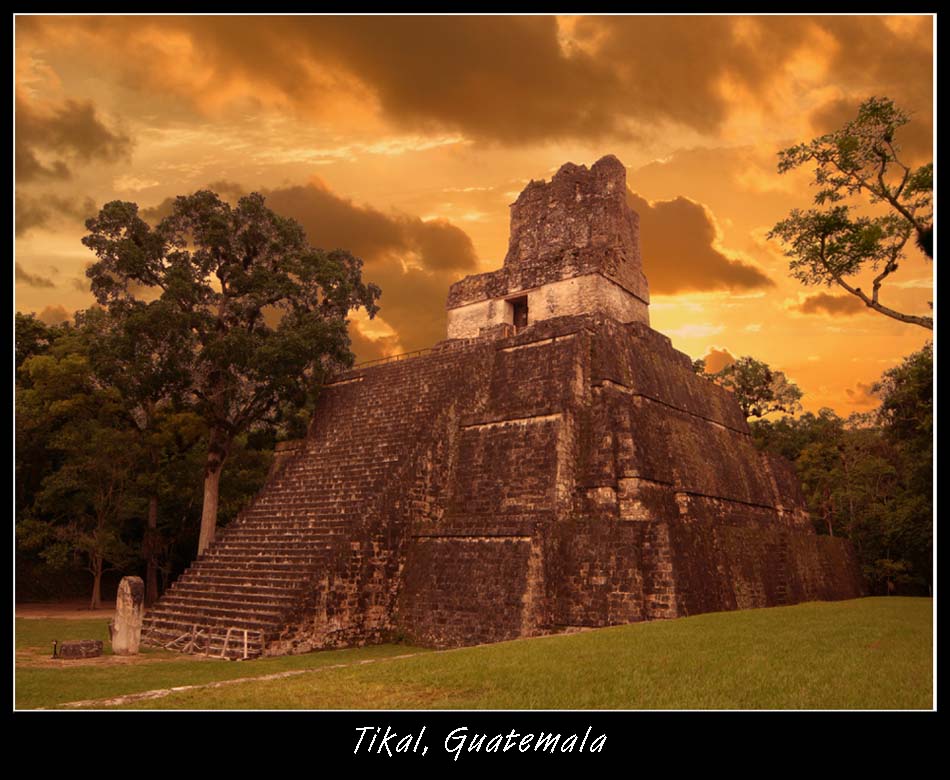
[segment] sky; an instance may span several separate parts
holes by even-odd
[[[930,338],[932,332],[870,312],[840,289],[805,287],[789,275],[787,257],[767,233],[794,208],[809,208],[814,193],[809,170],[777,173],[777,151],[841,127],[870,96],[887,96],[912,117],[897,137],[904,161],[917,166],[933,159],[933,18],[929,16],[254,16],[15,16],[15,307],[53,324],[94,303],[84,271],[95,257],[81,244],[85,220],[110,200],[134,201],[146,219],[159,220],[175,196],[209,188],[231,201],[253,190],[264,194],[268,207],[303,224],[311,244],[322,249],[346,248],[364,260],[363,277],[383,288],[378,317],[353,316],[350,331],[358,361],[425,348],[445,338],[445,294],[456,279],[500,267],[507,248],[509,207],[530,179],[549,179],[565,161],[588,165],[612,153],[627,167],[628,203],[640,214],[642,251],[651,293],[651,326],[669,336],[676,348],[716,369],[728,358],[750,355],[782,371],[802,389],[805,410],[830,407],[842,415],[874,409],[873,382]],[[882,303],[906,313],[930,314],[934,266],[914,248],[880,293]]]

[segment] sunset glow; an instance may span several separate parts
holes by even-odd
[[[508,206],[530,179],[548,179],[566,161],[586,165],[612,153],[626,165],[631,206],[640,214],[644,267],[651,289],[651,324],[693,358],[751,355],[782,371],[801,387],[806,411],[829,406],[842,415],[875,407],[872,382],[931,337],[932,332],[870,312],[839,289],[805,288],[788,274],[788,259],[766,233],[792,209],[811,204],[810,171],[777,174],[777,150],[842,126],[870,96],[887,96],[913,117],[898,139],[906,163],[916,166],[933,159],[933,18],[929,16],[756,16],[461,17],[22,16],[16,17],[16,309],[55,323],[94,303],[84,272],[93,257],[81,243],[84,220],[112,199],[135,201],[146,218],[161,216],[174,196],[209,187],[228,199],[260,190],[273,210],[299,220],[315,247],[348,249],[365,261],[364,278],[383,288],[378,318],[353,317],[350,329],[358,361],[428,347],[445,337],[445,300],[449,285],[463,276],[500,267],[508,241]],[[915,249],[882,292],[882,302],[909,314],[927,314],[933,297],[933,264]]]

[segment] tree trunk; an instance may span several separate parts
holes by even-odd
[[[199,557],[213,541],[215,537],[220,478],[223,466],[228,453],[231,441],[227,434],[219,429],[212,429],[211,433],[205,470],[204,493],[198,552]]]
[[[145,606],[152,606],[159,596],[158,585],[158,566],[157,562],[158,552],[157,524],[158,508],[158,497],[154,495],[149,498],[147,525],[144,543],[144,550],[147,566],[146,571]]]
[[[101,557],[95,556],[91,563],[91,569],[93,574],[94,580],[91,600],[90,609],[95,610],[101,608],[101,584],[103,565],[103,561]]]

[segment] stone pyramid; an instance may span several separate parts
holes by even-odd
[[[626,169],[611,155],[588,168],[566,163],[549,182],[531,182],[511,207],[510,245],[502,269],[457,281],[448,295],[448,338],[425,352],[356,367],[325,387],[306,440],[280,446],[272,475],[257,497],[145,616],[144,643],[236,658],[403,639],[429,646],[448,647],[700,613],[861,596],[860,573],[849,541],[814,534],[791,464],[755,450],[745,419],[730,393],[693,373],[690,359],[649,326],[649,294],[640,256],[639,217],[626,204]]]

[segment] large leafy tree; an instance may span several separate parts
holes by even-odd
[[[838,286],[862,301],[867,307],[893,319],[933,329],[933,317],[897,311],[881,302],[880,291],[904,258],[906,244],[912,237],[929,259],[933,256],[932,162],[913,169],[902,160],[896,137],[899,129],[910,121],[908,115],[886,98],[873,97],[861,104],[857,117],[838,130],[779,152],[778,171],[782,173],[804,166],[814,166],[814,183],[817,187],[813,210],[794,209],[787,218],[776,224],[768,235],[783,242],[793,276],[806,285]],[[883,205],[887,212],[874,217],[857,215],[854,200]],[[869,292],[861,287],[855,277],[870,270],[874,273]]]
[[[705,373],[705,364],[703,360],[694,361],[693,367],[695,371],[732,392],[746,418],[761,418],[770,413],[781,412],[792,414],[801,409],[800,401],[802,391],[780,371],[771,369],[767,364],[748,356],[744,356],[727,365],[718,372],[711,374]]]
[[[205,422],[209,431],[204,473],[204,495],[198,553],[202,553],[215,536],[221,471],[237,436],[262,420],[273,419],[287,403],[301,405],[311,398],[328,372],[353,363],[347,332],[347,314],[361,306],[373,317],[380,288],[361,280],[361,261],[345,250],[325,252],[310,246],[300,225],[267,209],[259,193],[244,197],[233,207],[208,190],[176,198],[171,214],[153,229],[139,215],[135,203],[113,201],[86,223],[89,234],[82,240],[99,258],[87,271],[96,300],[111,312],[147,300],[160,300],[174,322],[174,329],[188,345],[188,403]]]

